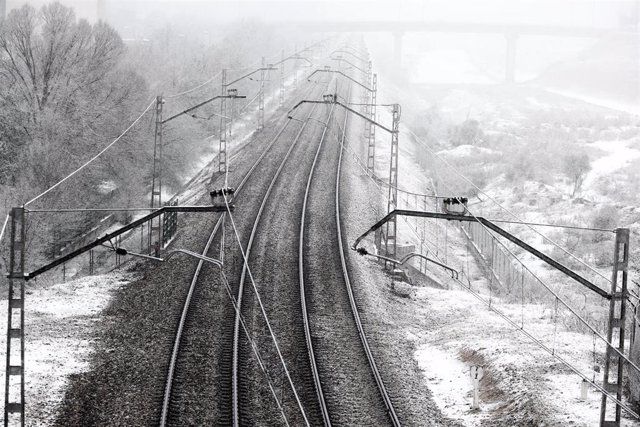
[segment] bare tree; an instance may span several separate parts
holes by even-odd
[[[588,155],[585,153],[569,153],[564,156],[562,160],[562,169],[565,175],[568,177],[572,184],[573,188],[571,195],[572,199],[581,188],[587,174],[591,169],[590,161]]]
[[[28,5],[11,12],[0,29],[0,86],[11,90],[0,90],[0,99],[20,110],[29,112],[33,121],[37,122],[42,111],[48,106],[55,103],[56,108],[66,108],[80,92],[88,92],[103,82],[109,74],[104,71],[114,68],[124,50],[122,41],[116,32],[109,26],[101,22],[92,26],[85,20],[76,21],[73,10],[56,3],[44,6],[39,12]]]

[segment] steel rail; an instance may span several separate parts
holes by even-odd
[[[361,321],[348,271],[343,240],[340,210],[340,190],[341,170],[344,147],[344,141],[346,137],[347,125],[349,115],[347,111],[344,122],[339,154],[335,192],[335,212],[339,251],[344,279],[345,281],[354,320],[356,324],[360,338],[372,372],[392,423],[396,427],[401,425],[390,397],[385,386],[371,350]]]
[[[304,235],[307,206],[311,185],[318,159],[324,143],[327,130],[335,109],[333,104],[328,119],[323,130],[320,141],[308,177],[304,196],[300,223],[298,256],[299,276],[299,282],[304,330],[314,383],[323,419],[324,425],[328,427],[332,425],[327,405],[322,388],[322,383],[317,364],[312,340],[309,316],[306,298],[306,291],[304,277]]]
[[[242,307],[244,291],[244,285],[247,273],[247,266],[245,263],[242,269],[241,276],[239,281],[237,297],[236,298],[238,309],[235,317],[233,339],[232,368],[232,410],[233,426],[238,427],[240,424],[240,418],[238,404],[239,399],[238,380],[240,321],[240,315],[242,311]],[[280,164],[266,191],[257,214],[247,245],[245,252],[245,256],[248,263],[253,242],[257,233],[258,224],[272,190],[291,153],[296,146],[300,138],[308,123],[306,119],[300,128],[293,142]],[[315,104],[307,118],[311,118],[316,108]]]
[[[166,379],[159,427],[165,427],[167,424],[176,363],[180,352],[180,345],[188,313],[191,307],[191,299],[201,271],[205,261],[200,259],[194,274],[183,306],[179,323],[177,327],[175,338]],[[282,134],[288,127],[292,121],[287,120],[279,131],[269,143],[258,158],[254,162],[236,189],[234,199],[238,196],[244,186],[262,160],[276,143]],[[215,237],[222,223],[224,215],[221,215],[218,219],[201,254],[202,256],[206,256]],[[307,93],[313,92],[314,86],[313,85]]]

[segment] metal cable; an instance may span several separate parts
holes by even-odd
[[[247,339],[251,345],[252,350],[258,362],[259,367],[264,374],[267,382],[285,423],[289,427],[289,423],[281,403],[277,396],[276,392],[266,367],[263,362],[261,357],[259,354],[257,345],[250,335],[239,306],[237,305],[237,301],[233,295],[231,288],[226,276],[222,270],[219,270],[224,283],[226,291],[240,320],[242,327]]]
[[[282,354],[276,337],[270,323],[252,274],[249,265],[249,263],[242,245],[240,237],[227,200],[226,194],[222,194],[231,224],[242,255],[244,265],[247,269],[248,275],[263,317],[268,329],[284,371],[296,400],[298,406],[305,422],[308,427],[310,426],[309,421],[294,384]]]
[[[464,175],[454,166],[434,151],[410,129],[405,126],[406,131],[410,133],[414,138],[418,142],[426,148],[433,155],[439,159],[465,181],[473,186],[478,191],[483,194],[496,205],[519,221],[526,225],[518,216],[502,205],[492,197],[481,189]],[[594,268],[583,261],[556,242],[538,231],[532,227],[527,227],[547,241],[596,274],[610,283],[610,279],[605,276]]]
[[[27,202],[23,206],[25,207],[48,193],[72,177],[94,161],[98,158],[114,145],[137,124],[140,120],[149,110],[154,104],[157,101],[154,99],[144,111],[130,124],[128,128],[109,144],[97,154],[90,159],[81,166],[71,173],[50,187],[46,190]]]

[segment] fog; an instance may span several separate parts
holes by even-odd
[[[610,28],[630,25],[633,21],[637,22],[638,2],[633,0],[604,1],[584,0],[486,0],[482,1],[466,0],[404,0],[394,1],[348,0],[344,1],[324,0],[298,0],[294,1],[272,0],[137,0],[133,1],[117,0],[62,0],[63,4],[74,7],[79,16],[92,20],[97,19],[100,7],[105,18],[117,28],[134,22],[144,29],[170,22],[178,26],[191,26],[195,23],[204,26],[222,22],[231,22],[246,19],[259,19],[271,22],[312,21],[368,21],[372,20],[393,21],[431,21],[561,25],[570,26],[586,26]],[[6,0],[8,11],[27,3],[37,6],[46,2],[42,0]]]

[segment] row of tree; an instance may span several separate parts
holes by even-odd
[[[48,188],[84,163],[121,133],[149,104],[156,95],[177,93],[212,77],[224,67],[237,69],[257,61],[264,52],[279,54],[281,46],[294,44],[260,24],[248,22],[238,26],[218,29],[211,45],[187,38],[169,26],[157,30],[151,39],[125,44],[115,29],[103,22],[92,23],[75,17],[74,10],[55,2],[36,9],[29,5],[13,10],[0,24],[0,194],[4,202],[0,209],[3,218],[9,207],[19,205]],[[135,127],[115,146],[89,167],[31,207],[77,207],[144,206],[148,204],[153,148],[153,107]],[[216,133],[217,120],[195,120],[189,117],[174,121],[167,130],[163,179],[166,184],[176,190],[184,180],[185,171],[193,168],[206,148],[204,137]],[[32,232],[47,243],[38,248],[41,255],[50,256],[53,247],[59,246],[60,235],[70,239],[92,227],[96,216],[76,214],[38,219],[34,214]],[[220,92],[218,80],[200,90],[167,103],[166,109],[181,109]],[[248,80],[239,90],[251,92],[257,84]],[[265,36],[257,40],[253,37],[258,31]]]

